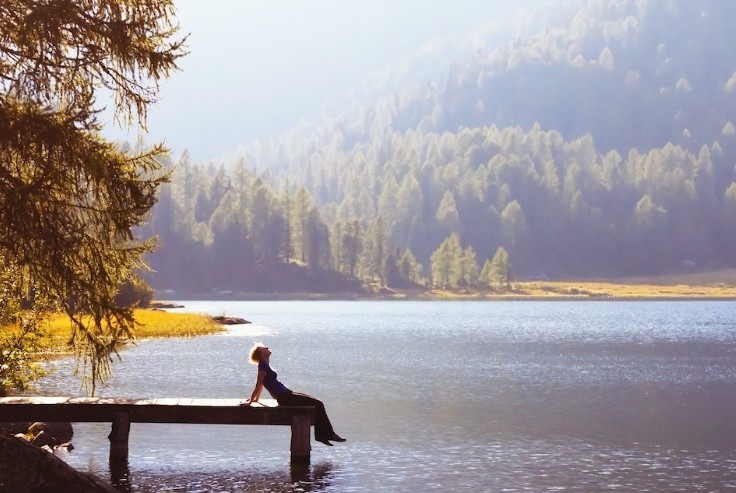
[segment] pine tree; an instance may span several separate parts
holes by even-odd
[[[509,255],[507,251],[504,247],[499,247],[496,251],[490,264],[490,273],[492,282],[501,288],[507,290],[511,288],[511,283],[512,279],[511,268],[509,260]]]
[[[463,250],[461,246],[459,236],[455,233],[451,233],[432,254],[430,259],[431,265],[431,270],[432,284],[439,286],[452,288],[457,287],[462,276],[463,262]]]
[[[159,82],[177,68],[176,62],[185,52],[174,21],[173,0],[119,0],[32,2],[21,0],[3,0],[0,13],[0,211],[0,271],[10,278],[3,296],[29,300],[33,306],[46,303],[65,312],[72,319],[73,333],[71,341],[89,378],[90,390],[94,394],[95,384],[109,374],[109,360],[121,341],[132,338],[135,324],[131,308],[118,308],[113,301],[119,287],[141,263],[142,255],[153,247],[152,243],[138,240],[134,233],[156,201],[158,187],[168,179],[158,159],[167,152],[160,144],[141,153],[126,153],[101,137],[95,97],[103,86],[111,92],[118,121],[145,125],[147,106],[156,100]],[[9,305],[2,305],[0,319],[22,323],[23,314],[15,313]],[[13,382],[0,360],[0,379]]]

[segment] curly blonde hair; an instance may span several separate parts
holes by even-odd
[[[252,364],[257,365],[261,362],[261,353],[260,349],[265,346],[264,344],[256,341],[250,350],[249,355],[249,360]]]

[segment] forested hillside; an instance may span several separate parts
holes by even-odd
[[[192,163],[186,153],[170,165],[175,168],[174,181],[164,189],[150,223],[151,231],[160,237],[160,249],[148,259],[155,271],[147,278],[155,288],[191,291],[287,291],[356,290],[360,279],[396,288],[409,285],[476,286],[503,285],[512,277],[603,277],[733,267],[736,262],[736,127],[736,35],[729,23],[736,15],[736,3],[720,1],[610,0],[585,3],[569,18],[528,37],[513,39],[497,50],[476,46],[443,74],[368,104],[359,102],[336,117],[285,133],[281,139],[248,144],[228,163]]]

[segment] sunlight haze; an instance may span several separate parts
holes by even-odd
[[[501,21],[519,12],[550,4],[549,0],[502,1],[466,0],[451,2],[414,0],[345,2],[336,0],[262,2],[231,0],[209,2],[183,0],[175,2],[182,32],[190,33],[188,44],[191,53],[181,61],[181,70],[165,82],[160,93],[161,101],[150,109],[146,142],[164,141],[176,157],[186,148],[197,162],[215,159],[254,139],[273,137],[297,125],[301,119],[314,120],[321,115],[339,112],[348,103],[350,93],[381,70],[400,62],[431,42],[446,38],[463,39],[484,23]],[[136,140],[112,124],[105,119],[106,133],[116,140]]]

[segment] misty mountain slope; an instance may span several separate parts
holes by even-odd
[[[442,239],[454,230],[483,257],[500,244],[511,248],[507,224],[505,234],[499,218],[512,202],[520,207],[524,234],[512,242],[521,272],[632,273],[644,269],[651,273],[680,268],[681,264],[724,265],[732,236],[722,231],[730,222],[733,173],[734,127],[730,120],[736,112],[736,34],[728,24],[736,15],[736,3],[709,0],[698,2],[655,0],[601,0],[581,3],[578,11],[567,10],[550,25],[556,26],[488,52],[479,50],[470,62],[453,65],[443,78],[382,98],[376,105],[354,109],[313,129],[296,129],[277,141],[262,143],[244,153],[244,160],[276,175],[285,170],[307,187],[329,223],[357,218],[367,226],[377,214],[387,221],[392,244],[410,247],[425,266]],[[384,205],[402,189],[416,182],[421,192],[420,215],[400,219]],[[446,209],[457,208],[457,220],[448,222]],[[657,228],[659,233],[638,234],[642,229]]]
[[[672,142],[694,149],[714,142],[736,111],[736,35],[731,23],[736,16],[736,3],[711,0],[693,2],[657,0],[591,1],[568,21],[564,28],[549,29],[529,38],[516,40],[503,48],[486,52],[481,49],[470,63],[453,66],[443,80],[383,101],[375,117],[397,131],[418,128],[440,132],[485,125],[530,127],[537,122],[544,128],[558,130],[566,139],[574,139],[590,132],[600,149],[627,152],[632,148],[645,150]]]
[[[487,49],[478,44],[469,58],[454,51],[440,51],[436,64],[446,69],[443,75],[427,78],[402,91],[388,94],[369,104],[356,103],[340,115],[310,127],[293,129],[278,141],[245,148],[251,160],[274,171],[286,169],[299,173],[303,163],[284,159],[283,148],[297,146],[319,149],[335,147],[348,152],[356,144],[379,141],[388,133],[423,132],[456,132],[463,127],[518,126],[528,130],[537,122],[545,129],[558,131],[569,141],[590,133],[600,153],[613,149],[624,155],[635,147],[640,153],[672,142],[694,152],[719,140],[736,117],[736,33],[729,22],[736,17],[736,3],[711,0],[694,2],[659,0],[600,0],[574,3],[580,9],[574,11],[569,5],[545,24],[549,27],[527,37],[511,40],[502,48]],[[414,67],[407,66],[396,69],[395,80]],[[428,73],[425,58],[417,66],[417,73]],[[528,21],[533,26],[543,26],[542,20]],[[387,83],[380,90],[389,91],[392,85]],[[490,45],[496,47],[499,41],[495,36]],[[446,60],[447,55],[457,57],[454,62]],[[502,28],[495,35],[510,33]]]
[[[175,286],[178,273],[193,273],[189,260],[196,254],[205,259],[193,285],[234,289],[262,289],[268,274],[293,258],[306,269],[337,272],[351,279],[433,284],[454,287],[481,284],[486,264],[503,248],[516,277],[610,277],[674,273],[736,267],[736,126],[736,52],[728,22],[736,16],[736,2],[669,0],[602,0],[589,3],[555,27],[488,52],[478,51],[471,61],[453,64],[445,76],[379,99],[375,105],[356,105],[340,116],[289,131],[280,138],[250,144],[238,152],[231,167],[197,166],[183,157],[170,191],[164,194],[151,222],[163,243],[152,262],[160,286]]]

